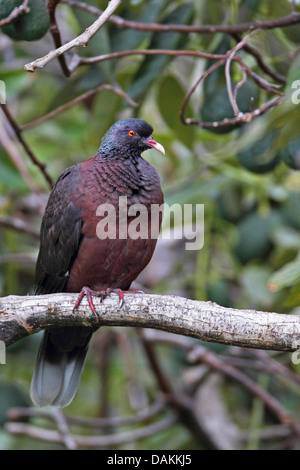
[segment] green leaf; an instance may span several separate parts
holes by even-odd
[[[195,128],[191,126],[186,126],[181,123],[179,116],[179,112],[185,95],[185,91],[177,79],[173,76],[170,75],[165,77],[161,80],[158,92],[158,104],[161,115],[169,127],[174,131],[175,137],[182,141],[187,147],[191,148],[193,145],[195,133]]]
[[[253,18],[255,14],[259,9],[261,2],[260,0],[245,0],[243,1],[242,1],[238,12],[237,23],[241,23],[250,22]]]
[[[274,292],[285,287],[291,286],[300,280],[300,255],[298,255],[296,259],[292,262],[288,263],[274,273],[270,278],[268,282],[268,289]]]
[[[10,22],[2,26],[3,32],[16,41],[22,40],[29,41],[34,41],[44,37],[50,26],[50,19],[48,10],[44,0],[29,0],[28,6],[28,10],[20,13],[17,17]],[[2,14],[5,10],[5,4],[10,6],[7,11],[11,10],[12,11],[14,7],[20,5],[21,2],[16,2],[16,0],[1,0],[0,16],[5,17],[6,15],[2,16]]]
[[[27,394],[25,394],[19,385],[15,384],[6,383],[3,381],[1,381],[0,386],[0,425],[3,426],[7,419],[7,413],[8,409],[14,406],[22,406],[26,407],[29,406],[29,402]]]
[[[285,89],[285,93],[289,94],[296,90],[292,87],[294,81],[299,80],[300,80],[300,55],[298,55],[291,65],[287,76],[287,81]]]
[[[232,107],[228,97],[228,93],[226,84],[224,66],[220,66],[216,71],[212,73],[204,80],[203,89],[203,102],[200,111],[200,119],[206,122],[222,121],[226,118],[233,118],[234,115]],[[241,112],[248,112],[252,106],[254,109],[258,102],[259,90],[256,84],[252,80],[247,80],[237,92],[237,105]],[[221,41],[213,52],[216,54],[226,54],[230,47],[230,37],[224,36]],[[238,124],[233,126],[232,125],[209,129],[210,132],[221,134],[230,132],[242,125]],[[206,69],[207,69],[217,61],[208,59]],[[238,80],[232,80],[232,89],[237,85]]]
[[[300,281],[299,281],[290,289],[289,294],[285,301],[283,306],[286,307],[295,307],[300,305]]]
[[[68,81],[61,86],[56,94],[53,93],[53,97],[46,110],[48,112],[74,99],[84,92],[89,91],[101,85],[107,81],[107,77],[103,70],[100,66],[100,64],[92,64],[88,70],[84,70],[83,73],[77,75],[68,79]],[[94,99],[98,95],[94,95]]]
[[[235,250],[236,254],[242,263],[246,263],[250,260],[264,258],[268,253],[272,244],[272,233],[282,222],[281,217],[277,211],[273,210],[267,215],[263,216],[258,213],[253,212],[245,216],[238,224],[239,238],[239,242]]]
[[[205,122],[223,121],[226,118],[233,118],[234,116],[233,110],[229,100],[226,84],[219,84],[217,80],[213,82],[215,85],[215,89],[211,82],[208,86],[209,92],[204,92],[204,101],[201,110],[201,119]],[[240,111],[245,113],[249,111],[252,105],[254,109],[258,101],[258,88],[252,81],[247,80],[241,88],[239,89],[236,102]],[[211,128],[210,131],[218,133],[227,133],[241,126],[241,124],[237,124],[235,125],[230,125],[217,128]],[[233,82],[233,90],[237,83],[238,82]],[[208,81],[210,76],[205,80]]]
[[[285,203],[280,206],[279,211],[283,218],[285,223],[289,225],[290,225],[298,230],[300,230],[300,195],[298,192],[294,191],[292,193],[291,191],[289,197]]]
[[[160,75],[165,67],[174,57],[163,55],[158,55],[156,56],[146,56],[137,72],[133,78],[130,86],[128,92],[131,97],[136,100],[140,100],[148,90],[153,81]],[[148,49],[166,49],[171,50],[182,49],[188,38],[187,34],[182,34],[175,32],[158,32],[153,35]],[[164,24],[190,24],[193,17],[194,9],[192,4],[188,3],[181,6],[175,10],[160,23]]]
[[[223,175],[216,175],[207,181],[203,181],[203,179],[198,179],[182,188],[177,187],[173,194],[166,195],[166,203],[170,205],[174,203],[186,204],[189,203],[199,203],[200,200],[202,204],[203,203],[217,196],[222,188],[230,183],[230,181],[227,176]]]
[[[219,279],[219,280],[213,283],[208,285],[207,290],[208,290],[207,295],[209,300],[225,307],[231,307],[230,294],[230,288],[229,284],[225,281],[221,279]]]
[[[1,146],[0,149],[0,193],[6,193],[12,190],[24,191],[28,188],[19,172],[11,160],[6,153],[1,151]]]
[[[279,132],[275,131],[266,135],[262,138],[256,141],[254,146],[251,141],[251,144],[242,150],[238,153],[238,157],[240,164],[249,170],[255,173],[265,173],[270,171],[274,169],[280,161],[280,155],[275,152],[272,148],[272,144],[273,144]]]
[[[299,136],[289,142],[287,146],[280,151],[279,154],[280,158],[284,161],[286,165],[294,169],[299,170],[300,170],[300,138]]]
[[[274,293],[269,291],[267,286],[269,278],[270,278],[271,270],[269,267],[257,266],[246,266],[243,271],[241,278],[241,282],[250,299],[252,304],[258,304],[265,307],[270,306],[274,300]]]
[[[116,119],[117,114],[121,107],[122,101],[121,97],[107,90],[104,90],[100,93],[99,93],[95,99],[94,108],[94,118],[93,122],[91,126],[95,134],[95,138],[104,135],[108,129],[114,122]]]
[[[280,225],[275,229],[272,237],[275,244],[285,249],[292,250],[298,250],[300,247],[300,235],[299,231],[292,227],[285,225]]]
[[[81,55],[90,57],[105,54],[112,52],[111,45],[111,40],[109,30],[109,25],[105,24],[98,31],[94,36],[89,43],[88,48],[86,48],[81,51]],[[102,75],[105,77],[105,81],[109,80],[113,74],[113,70],[115,66],[115,61],[109,60],[103,62],[94,64],[93,67],[93,71],[92,73],[89,66],[87,73],[94,77],[98,68],[98,75]],[[73,12],[80,26],[80,31],[84,31],[95,19],[95,17],[84,11],[80,9],[74,8]],[[98,80],[98,83],[100,83],[104,80]]]
[[[8,104],[11,99],[16,97],[16,95],[32,87],[32,82],[33,82],[32,78],[29,74],[25,74],[23,69],[5,69],[2,64],[0,68],[0,79],[5,83],[6,91],[6,101]]]
[[[132,50],[138,48],[145,41],[149,40],[152,34],[151,31],[141,31],[130,29],[121,29],[114,25],[111,25],[110,31],[111,43],[111,47],[113,51],[117,51]],[[159,22],[158,19],[162,9],[165,9],[170,2],[170,0],[162,2],[159,0],[152,0],[151,2],[147,1],[136,5],[130,5],[129,8],[122,11],[122,19],[133,21],[144,23]]]

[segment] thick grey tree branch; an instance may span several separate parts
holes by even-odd
[[[296,315],[282,314],[249,310],[241,310],[223,307],[211,302],[196,301],[177,296],[144,294],[125,294],[123,307],[119,307],[118,295],[113,293],[101,302],[100,298],[94,297],[94,304],[99,318],[92,313],[85,297],[77,310],[73,313],[73,309],[77,294],[60,293],[40,296],[11,296],[0,298],[0,338],[7,346],[24,337],[46,328],[52,327],[84,325],[141,327],[158,329],[207,341],[253,348],[287,351],[295,351],[300,344],[300,317]]]

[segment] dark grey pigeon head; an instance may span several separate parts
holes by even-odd
[[[134,118],[127,118],[129,119],[120,120],[112,125],[103,138],[99,151],[100,155],[105,155],[107,158],[112,157],[138,157],[144,151],[148,149],[153,148],[163,153],[165,153],[163,146],[150,137],[153,132],[152,126],[142,119]]]

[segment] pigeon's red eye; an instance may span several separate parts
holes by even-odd
[[[133,130],[129,130],[131,131],[128,131],[128,135],[132,137],[135,136],[135,132]]]

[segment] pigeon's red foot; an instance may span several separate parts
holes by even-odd
[[[93,314],[97,317],[97,315],[95,307],[93,301],[92,296],[103,296],[105,295],[105,291],[95,291],[86,286],[84,286],[81,290],[81,291],[75,303],[73,310],[73,312],[78,308],[84,296],[86,296],[90,307]]]
[[[105,290],[105,292],[106,296],[112,293],[115,293],[119,295],[119,306],[120,308],[123,306],[124,302],[124,293],[143,293],[143,291],[139,290],[122,290],[118,288],[109,288]]]
[[[81,291],[74,305],[73,312],[77,309],[81,302],[84,296],[86,296],[90,307],[93,314],[98,317],[93,301],[92,296],[101,297],[101,302],[109,295],[112,293],[117,293],[119,296],[119,307],[121,308],[124,303],[124,293],[143,293],[143,291],[137,290],[123,290],[116,288],[108,288],[103,291],[97,291],[93,290],[86,286],[84,286]]]

